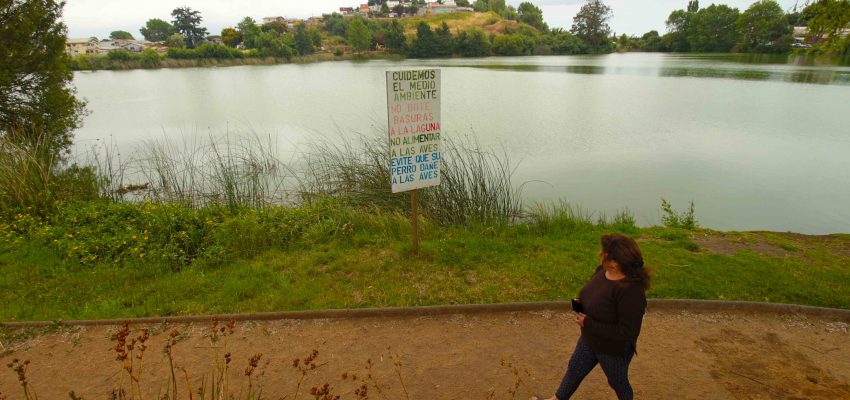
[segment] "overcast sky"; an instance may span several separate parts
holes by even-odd
[[[125,30],[131,32],[137,39],[142,37],[138,31],[151,17],[171,21],[170,11],[177,7],[187,6],[200,11],[204,19],[203,24],[211,34],[220,34],[222,28],[234,25],[245,16],[251,16],[258,21],[267,16],[280,16],[302,18],[317,16],[335,11],[340,7],[357,5],[358,1],[342,0],[174,0],[67,0],[64,16],[71,37],[107,37],[112,30]],[[640,35],[651,30],[656,30],[663,34],[665,30],[665,20],[672,10],[685,8],[688,0],[605,0],[613,10],[613,17],[610,23],[613,31],[618,34]],[[543,10],[545,21],[552,27],[570,28],[573,18],[585,0],[531,0]],[[725,0],[717,2],[744,10],[756,0]],[[796,0],[777,0],[786,11],[795,5]],[[507,3],[516,6],[523,0],[508,0]],[[703,0],[701,6],[708,6],[712,2]]]

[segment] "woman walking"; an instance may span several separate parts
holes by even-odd
[[[556,393],[548,400],[565,400],[570,398],[590,371],[599,364],[620,400],[633,399],[633,392],[628,377],[629,364],[636,351],[636,346],[646,308],[645,292],[650,289],[650,275],[644,264],[639,247],[633,239],[619,234],[610,234],[601,237],[600,263],[593,276],[580,291],[579,298],[583,311],[576,313],[576,324],[581,327],[581,335],[568,365],[567,371]],[[531,400],[545,400],[536,396]]]

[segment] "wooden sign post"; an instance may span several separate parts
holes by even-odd
[[[425,70],[391,71],[386,72],[387,88],[390,176],[393,193],[410,191],[413,235],[413,254],[418,254],[419,245],[418,224],[418,208],[417,189],[440,185],[441,135],[441,100],[440,69],[426,69]]]

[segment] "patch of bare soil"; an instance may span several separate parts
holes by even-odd
[[[754,236],[748,237],[749,241],[743,237],[720,234],[705,234],[692,237],[691,240],[698,245],[701,249],[709,252],[726,256],[734,256],[738,251],[747,250],[760,254],[773,257],[785,257],[792,253],[778,246],[768,243],[762,238],[758,236]]]
[[[237,323],[225,349],[230,353],[229,380],[235,398],[245,398],[249,384],[245,372],[253,355],[263,353],[250,383],[267,399],[295,399],[298,373],[292,360],[302,360],[315,349],[319,353],[299,390],[298,398],[313,399],[309,389],[328,383],[331,391],[345,399],[356,399],[355,391],[366,382],[370,399],[413,399],[488,399],[526,399],[534,393],[552,394],[560,381],[579,334],[570,312],[523,312],[429,317],[267,321]],[[637,399],[850,399],[850,335],[846,322],[800,316],[740,312],[726,313],[698,313],[649,310],[630,374]],[[39,337],[9,346],[13,351],[0,357],[0,392],[10,400],[24,398],[15,373],[5,366],[14,359],[29,360],[28,381],[42,399],[67,399],[69,390],[89,400],[109,398],[110,392],[120,384],[123,374],[110,338],[120,327],[85,327]],[[143,327],[151,330],[140,374],[144,399],[154,399],[164,392],[171,374],[167,357],[161,352],[174,329],[180,331],[173,353],[180,397],[185,399],[205,383],[208,387],[215,364],[224,360],[224,341],[210,341],[210,325],[153,325],[132,327],[134,338]],[[616,399],[598,367],[586,379],[575,398],[583,399]],[[365,369],[369,359],[373,365],[371,372]]]

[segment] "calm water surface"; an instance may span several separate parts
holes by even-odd
[[[275,135],[284,154],[316,139],[386,129],[385,70],[442,67],[444,135],[453,136],[475,134],[484,146],[505,150],[517,167],[514,182],[523,186],[527,202],[564,200],[610,214],[627,206],[642,225],[658,223],[660,198],[665,197],[680,209],[693,199],[701,225],[722,230],[769,230],[820,233],[850,232],[850,68],[799,66],[768,58],[753,60],[728,55],[710,56],[647,54],[618,54],[595,57],[541,57],[353,62],[220,68],[77,73],[74,80],[91,113],[77,136],[78,151],[106,138],[128,152],[144,140],[252,131]]]

